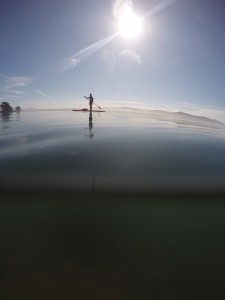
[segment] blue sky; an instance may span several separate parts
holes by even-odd
[[[97,103],[102,105],[121,106],[177,107],[189,108],[206,107],[225,110],[225,2],[221,0],[167,0],[163,1],[153,0],[114,0],[50,0],[28,1],[3,0],[1,3],[0,18],[0,100],[24,107],[53,107],[78,107],[85,106],[83,96],[92,92]],[[117,34],[118,20],[115,15],[115,6],[124,4],[132,5],[133,9],[143,20],[143,32],[134,39],[129,39]]]

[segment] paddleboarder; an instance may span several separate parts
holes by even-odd
[[[89,100],[90,112],[92,112],[92,105],[94,101],[94,99],[91,93],[90,93],[89,97],[84,97]]]

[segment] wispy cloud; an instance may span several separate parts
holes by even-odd
[[[16,93],[18,94],[22,94],[23,92],[17,90],[15,91],[14,89],[22,88],[27,86],[34,82],[35,80],[34,78],[26,76],[12,76],[10,77],[3,74],[0,74],[0,78],[1,76],[3,79],[4,90],[11,90],[10,92]]]
[[[6,90],[11,89],[25,87],[29,85],[35,81],[34,78],[25,76],[13,76],[11,77],[7,77],[5,81],[5,88]]]
[[[57,100],[53,97],[52,97],[49,95],[39,90],[35,90],[36,92],[37,93],[45,97],[45,98],[49,98],[48,99],[56,101]]]
[[[12,93],[18,95],[25,95],[26,93],[26,92],[18,90],[9,90],[8,88],[7,92]]]
[[[11,79],[5,75],[0,73],[0,76],[7,79]]]

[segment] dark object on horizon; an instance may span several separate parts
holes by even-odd
[[[8,102],[2,102],[0,106],[2,110],[3,113],[8,113],[13,112],[13,108],[11,106]]]
[[[85,108],[81,109],[74,109],[71,111],[84,112],[105,112],[105,110],[93,110],[91,111]]]
[[[17,113],[21,112],[21,110],[20,106],[16,106],[16,107],[14,110],[8,102],[2,102],[0,105],[0,112],[2,113],[6,113],[6,114],[14,112],[19,112]]]
[[[20,112],[21,110],[20,106],[16,106],[15,110],[16,112]]]

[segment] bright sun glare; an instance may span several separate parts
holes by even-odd
[[[126,38],[134,38],[141,34],[143,27],[142,20],[138,16],[134,14],[133,10],[129,7],[125,7],[119,18],[118,29],[119,27],[119,33]]]

